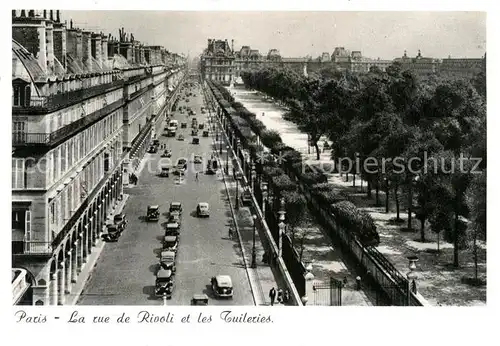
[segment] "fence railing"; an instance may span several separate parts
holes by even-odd
[[[51,242],[41,241],[25,241],[24,244],[23,254],[28,255],[51,255],[53,251],[52,243]]]

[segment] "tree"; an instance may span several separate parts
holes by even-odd
[[[285,222],[288,228],[289,233],[291,236],[292,246],[294,245],[297,226],[303,222],[305,216],[308,212],[307,207],[307,203],[303,195],[295,191],[286,191],[282,193],[282,197],[284,198],[286,215],[285,218]]]
[[[474,280],[478,283],[478,249],[477,242],[478,238],[486,238],[486,172],[475,174],[466,192],[466,202],[470,210],[470,221],[469,229],[472,234],[471,235],[473,239],[473,249],[475,272]]]

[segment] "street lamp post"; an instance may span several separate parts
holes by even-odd
[[[226,158],[225,173],[227,176],[228,172],[228,165],[229,155],[229,151],[230,147],[228,146],[226,146]]]
[[[385,203],[385,212],[388,213],[389,211],[389,180],[386,176],[384,179],[385,185],[385,192],[386,196]]]
[[[220,135],[220,150],[219,154],[221,155],[222,154],[223,140],[223,130],[221,126],[220,132],[221,130]]]
[[[414,183],[418,182],[419,178],[419,176],[415,176],[411,178],[410,179],[409,185],[408,204],[408,231],[412,230],[412,213],[413,195],[413,187]]]
[[[280,221],[278,225],[279,229],[278,246],[278,256],[281,257],[282,255],[282,237],[285,230],[285,222],[284,224],[286,211],[285,210],[285,201],[283,197],[282,197],[280,201],[280,211],[278,211],[279,217],[279,221]]]
[[[256,239],[256,223],[257,217],[254,213],[254,215],[252,215],[253,221],[253,240],[252,253],[252,257],[251,268],[255,268],[257,267],[256,262],[256,249],[255,245]]]
[[[414,290],[413,288],[414,293],[417,293],[416,284],[415,280],[419,277],[415,271],[416,269],[416,263],[419,259],[418,256],[408,256],[409,264],[409,268],[410,270],[407,274],[408,287],[407,290],[407,297],[408,301],[407,302],[408,306],[411,306],[411,297],[412,285],[414,285]]]
[[[266,214],[266,210],[267,194],[268,184],[265,182],[263,182],[262,185],[262,197],[263,195],[262,202],[262,210],[263,216],[265,219]]]
[[[254,190],[254,186],[256,178],[256,175],[255,164],[252,164],[251,173],[251,191],[253,194]]]
[[[238,210],[239,208],[239,176],[237,173],[234,178],[235,178],[236,184],[236,188],[235,205],[235,209]]]

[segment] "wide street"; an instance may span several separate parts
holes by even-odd
[[[165,163],[170,163],[168,159],[160,157],[162,150],[155,154],[146,154],[144,165],[137,186],[125,190],[130,196],[124,211],[129,221],[128,227],[116,243],[107,243],[78,302],[79,305],[162,305],[163,300],[154,296],[155,276],[168,209],[170,201],[180,201],[183,207],[180,242],[177,260],[177,272],[175,276],[175,286],[172,299],[167,301],[167,305],[189,305],[193,294],[204,293],[210,297],[209,305],[254,305],[252,294],[238,242],[228,239],[228,230],[231,220],[231,214],[226,199],[226,193],[220,172],[215,175],[205,175],[206,160],[212,153],[212,137],[202,137],[202,130],[199,131],[200,145],[191,144],[191,117],[176,111],[173,118],[179,120],[178,135],[183,133],[185,140],[181,141],[173,137],[166,137],[158,132],[157,137],[172,150],[171,164],[175,164],[179,157],[188,158],[188,168],[185,179],[179,183],[176,176],[162,177],[158,175],[161,166]],[[214,298],[210,284],[210,278],[219,274],[226,274],[231,276],[234,288],[234,296],[232,300],[222,300]],[[203,94],[200,87],[192,89],[197,96],[189,98],[188,106],[195,110],[198,122],[208,122],[208,113],[202,115],[200,109],[203,104]],[[160,222],[145,222],[147,205],[160,205]],[[196,207],[198,202],[208,202],[210,206],[210,218],[196,218]],[[203,155],[204,163],[195,165],[192,161],[194,154]],[[186,104],[184,100],[184,91],[182,91],[178,107]],[[187,122],[187,128],[180,128],[181,122]],[[197,180],[193,169],[200,172]]]

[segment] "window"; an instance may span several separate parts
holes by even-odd
[[[25,213],[25,238],[27,241],[31,240],[31,214],[30,210],[26,210]]]
[[[19,159],[13,158],[12,161],[12,187],[15,188],[25,188],[25,164],[24,159]]]
[[[26,230],[25,229],[25,218],[26,210],[12,210],[12,229]]]
[[[13,124],[13,140],[17,143],[22,143],[26,142],[27,138],[27,134],[25,132],[25,122],[18,122],[14,121]]]

